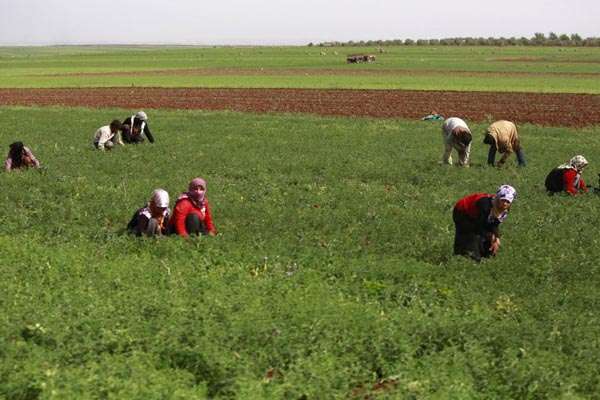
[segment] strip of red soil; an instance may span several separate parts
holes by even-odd
[[[541,125],[578,127],[600,124],[600,95],[475,92],[384,90],[346,90],[286,89],[216,89],[194,88],[70,88],[66,89],[0,89],[0,105],[112,107],[131,108],[229,110],[245,112],[281,112],[344,116],[361,116],[381,118],[403,118],[416,119],[434,111],[446,116],[457,116],[476,121],[506,119],[521,123],[532,123]]]

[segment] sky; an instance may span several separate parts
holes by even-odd
[[[0,45],[112,44],[274,45],[302,45],[313,42],[390,39],[421,39],[455,37],[490,37],[533,36],[534,32],[577,33],[584,37],[600,37],[600,0],[505,0],[501,1],[439,0],[158,0],[0,0]]]

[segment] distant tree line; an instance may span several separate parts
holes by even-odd
[[[578,34],[558,34],[551,32],[547,35],[540,33],[535,33],[531,38],[523,37],[512,37],[508,38],[502,37],[497,38],[493,37],[464,37],[437,39],[405,39],[354,41],[343,42],[335,41],[315,44],[311,42],[308,46],[330,47],[331,46],[393,46],[403,45],[410,46],[466,46],[570,46],[577,47],[581,46],[590,47],[600,47],[600,37],[591,37],[583,38]]]

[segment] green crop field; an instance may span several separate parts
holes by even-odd
[[[0,111],[0,131],[3,149],[14,139],[22,139],[42,161],[43,169],[0,175],[0,275],[0,399],[93,399],[236,398],[242,399],[401,398],[427,399],[506,398],[565,399],[597,398],[600,388],[599,241],[600,197],[593,193],[576,198],[545,195],[542,182],[549,169],[582,152],[591,162],[583,177],[596,186],[600,143],[597,127],[577,130],[522,125],[520,130],[529,164],[524,170],[511,165],[501,170],[485,167],[486,147],[481,143],[484,123],[470,123],[475,135],[471,169],[438,166],[442,151],[439,123],[285,115],[262,115],[221,112],[147,110],[157,143],[126,147],[103,153],[92,151],[91,136],[99,125],[129,115],[131,110],[2,107]],[[185,240],[174,237],[151,240],[124,235],[123,230],[132,212],[146,201],[154,187],[164,187],[174,199],[192,177],[205,176],[219,237]],[[453,226],[450,212],[456,199],[475,191],[492,191],[503,182],[514,185],[520,193],[503,228],[503,245],[497,257],[478,264],[452,254]],[[57,65],[71,56],[50,49],[37,52]],[[28,50],[18,50],[13,56],[23,58]],[[75,54],[83,65],[88,58]]]
[[[600,93],[600,48],[496,47],[420,47],[404,46],[386,47],[381,55],[375,48],[345,47],[221,47],[217,48],[189,47],[174,48],[156,47],[89,47],[0,48],[0,87],[69,87],[122,86],[199,87],[265,87],[403,89],[580,93]],[[346,55],[354,53],[373,53],[378,57],[375,64],[348,65],[345,61]]]

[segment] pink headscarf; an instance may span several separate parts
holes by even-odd
[[[203,203],[205,198],[206,188],[207,190],[206,182],[203,178],[198,177],[189,182],[187,196],[195,203],[199,205]],[[191,191],[198,186],[202,186],[205,190],[201,194],[196,191]]]

